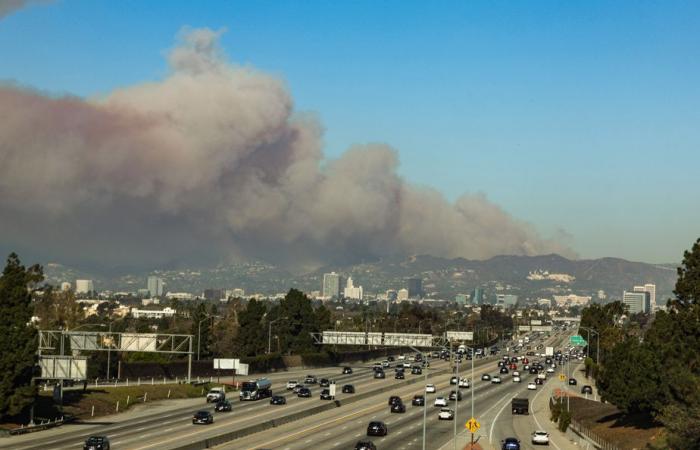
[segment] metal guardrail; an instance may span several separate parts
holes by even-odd
[[[64,416],[60,418],[56,418],[53,422],[49,419],[38,419],[38,422],[33,425],[21,426],[17,428],[9,430],[9,435],[19,435],[43,430],[51,428],[75,421],[75,418],[71,416]]]

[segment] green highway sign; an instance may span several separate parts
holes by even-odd
[[[570,344],[573,345],[581,346],[585,346],[587,345],[587,341],[581,336],[579,335],[575,335],[577,336],[571,336],[570,339]]]

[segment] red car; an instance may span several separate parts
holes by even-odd
[[[517,370],[517,365],[513,363],[511,364],[510,365],[510,369],[513,370]]]
[[[529,360],[526,358],[525,357],[522,361],[523,364],[529,364]]]

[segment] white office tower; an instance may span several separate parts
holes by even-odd
[[[75,290],[76,294],[85,294],[89,293],[94,292],[94,287],[93,280],[77,279],[75,285]]]
[[[408,300],[409,296],[409,294],[408,289],[404,288],[403,288],[399,290],[397,294],[397,302],[400,302]]]
[[[61,291],[64,292],[70,291],[72,287],[70,282],[62,282],[61,285]]]
[[[650,298],[650,294],[646,291],[642,292],[635,292],[623,291],[623,304],[627,307],[629,314],[647,313],[651,312]]]
[[[362,286],[355,287],[353,283],[352,277],[349,277],[346,286],[344,290],[344,297],[348,299],[361,300],[363,299],[363,290]]]
[[[332,272],[330,273],[325,273],[323,277],[322,296],[327,299],[339,298],[341,293],[341,288],[342,282],[341,277],[338,273]]]
[[[649,293],[652,311],[656,309],[656,288],[655,284],[648,283],[642,286],[634,286],[633,291],[636,292],[645,292]]]
[[[163,286],[164,284],[162,279],[156,276],[149,276],[147,280],[147,289],[151,297],[159,297],[163,295]]]

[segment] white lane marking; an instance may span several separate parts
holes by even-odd
[[[532,416],[533,418],[536,423],[538,428],[544,430],[537,418],[536,415],[535,411],[533,409]],[[532,404],[534,405],[536,398],[545,390],[543,389],[542,389],[536,393],[532,400]],[[561,450],[554,441],[550,439],[550,443],[558,450]]]
[[[512,398],[508,397],[501,408],[500,408],[493,421],[491,424],[489,435],[489,443],[493,442],[492,441],[492,437],[494,426],[498,419],[498,418],[505,408],[509,403],[511,399]]]

